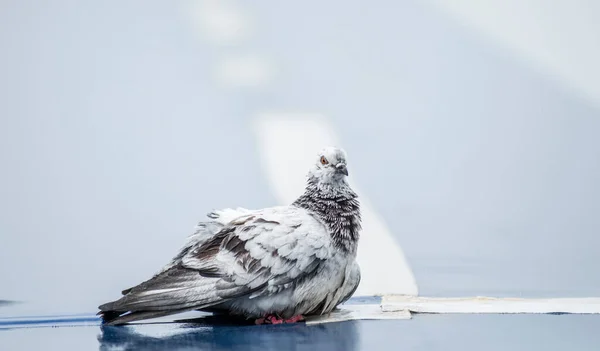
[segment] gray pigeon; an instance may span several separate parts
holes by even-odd
[[[104,324],[115,325],[193,310],[217,312],[254,319],[257,324],[268,323],[275,324],[301,321],[305,315],[319,315],[328,313],[352,296],[360,281],[360,271],[356,260],[361,218],[357,196],[347,183],[346,153],[340,149],[330,147],[322,150],[309,174],[305,191],[292,205],[255,210],[227,209],[210,213],[209,220],[199,223],[196,231],[173,260],[152,278],[132,288],[124,290],[120,299],[99,306]]]

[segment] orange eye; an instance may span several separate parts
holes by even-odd
[[[322,156],[320,160],[321,164],[326,165],[329,163],[327,159],[323,156]]]

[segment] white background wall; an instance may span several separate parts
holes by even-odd
[[[117,297],[118,291],[149,276],[171,257],[198,220],[210,209],[231,206],[258,208],[278,204],[261,163],[253,128],[256,116],[273,110],[322,113],[335,129],[352,160],[352,175],[404,250],[422,295],[600,296],[600,278],[596,273],[600,224],[600,180],[598,34],[593,1],[538,2],[496,1],[404,1],[362,2],[229,2],[213,23],[201,18],[216,3],[158,2],[3,1],[0,10],[0,299],[28,301],[19,307],[22,314],[90,312],[101,302]],[[0,315],[15,313],[3,308]]]

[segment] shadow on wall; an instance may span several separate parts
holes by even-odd
[[[0,307],[1,307],[17,303],[16,301],[4,300],[0,300]]]
[[[227,350],[306,350],[311,349],[316,345],[331,350],[358,350],[360,339],[357,322],[344,322],[342,323],[332,323],[308,327],[304,324],[265,326],[224,326],[218,327],[179,326],[167,331],[164,324],[137,326],[109,326],[101,327],[101,332],[98,338],[101,351],[108,350],[188,350],[196,349]],[[154,336],[148,335],[154,331],[158,334]]]

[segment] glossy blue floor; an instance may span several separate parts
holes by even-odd
[[[596,332],[600,326],[600,316],[586,315],[415,315],[412,320],[400,321],[353,321],[310,326],[298,325],[250,326],[208,326],[164,324],[122,327],[99,327],[95,325],[51,328],[18,329],[0,331],[0,339],[4,350],[89,350],[98,348],[102,350],[302,350],[485,350],[596,350],[600,342],[600,335]]]

